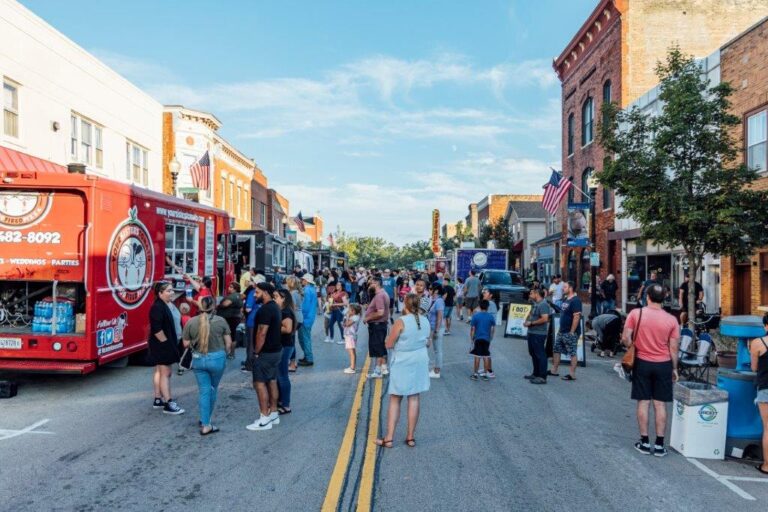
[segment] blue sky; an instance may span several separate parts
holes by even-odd
[[[430,237],[431,209],[440,208],[442,222],[460,220],[466,213],[467,204],[491,193],[539,193],[549,174],[548,165],[560,166],[560,86],[551,64],[594,7],[597,0],[303,1],[104,0],[21,0],[24,5],[165,104],[179,104],[212,112],[223,122],[222,135],[260,165],[274,187],[289,198],[293,215],[300,209],[306,217],[319,211],[330,227],[357,234],[380,235],[399,244]]]

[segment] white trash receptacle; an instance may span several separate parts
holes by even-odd
[[[728,392],[717,388],[709,384],[689,382],[675,382],[670,446],[685,457],[709,459],[724,459],[725,451],[728,411]]]

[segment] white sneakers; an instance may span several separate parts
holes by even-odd
[[[356,372],[357,371],[353,368],[350,367],[346,368],[342,371],[346,374],[355,374]]]
[[[246,426],[246,429],[253,431],[267,430],[271,429],[275,425],[279,425],[280,421],[279,415],[277,411],[273,411],[269,416],[260,415],[259,419],[253,423]]]
[[[438,379],[441,378],[441,374],[440,373],[436,373],[434,370],[430,370],[429,373],[429,377],[434,379]]]
[[[377,379],[383,378],[382,377],[382,372],[380,368],[378,367],[376,367],[370,375],[370,378]]]
[[[326,336],[324,340],[322,340],[326,343],[332,343],[332,339],[331,341],[330,337]]]
[[[381,371],[382,375],[386,376],[389,375],[388,365],[384,364],[381,367]]]
[[[253,423],[246,426],[246,429],[253,431],[268,430],[272,428],[272,422],[269,416],[260,415],[259,419]]]
[[[339,339],[341,340],[336,341],[336,344],[343,345],[345,344],[345,341],[343,339]]]

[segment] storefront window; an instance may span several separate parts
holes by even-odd
[[[589,290],[591,283],[591,278],[590,255],[589,257],[590,252],[588,248],[581,249],[582,260],[581,265],[581,289],[585,291]]]
[[[635,303],[638,301],[636,296],[642,284],[646,278],[646,256],[638,256],[636,257],[629,257],[627,260],[627,269],[626,273],[627,277],[627,284],[628,302]]]
[[[655,255],[647,257],[647,271],[649,275],[653,271],[657,271],[657,279],[664,288],[668,300],[670,299],[673,291],[672,274],[672,254],[665,254],[663,255]]]

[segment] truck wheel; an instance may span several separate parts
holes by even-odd
[[[104,365],[105,367],[112,368],[124,368],[128,366],[129,358],[127,355],[126,357],[120,358],[110,362]]]

